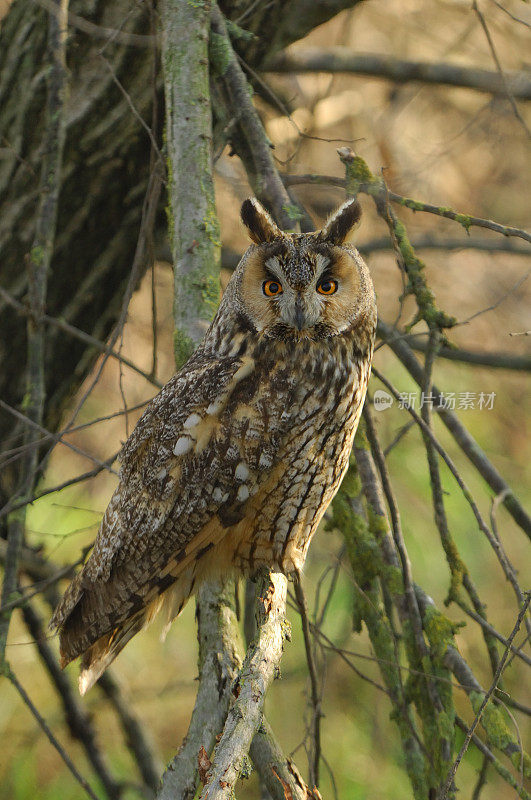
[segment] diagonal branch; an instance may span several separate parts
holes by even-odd
[[[43,628],[42,621],[34,606],[30,603],[26,603],[23,607],[23,616],[27,627],[36,645],[41,659],[47,670],[61,700],[67,724],[72,738],[80,742],[96,775],[101,781],[107,797],[111,800],[118,800],[122,792],[122,787],[114,778],[110,772],[105,758],[98,745],[91,717],[83,707],[72,687],[66,674],[61,670],[54,653],[48,642]]]
[[[502,495],[504,505],[518,525],[531,537],[531,518],[509,486],[491,462],[476,441],[460,421],[455,413],[451,410],[444,408],[444,396],[440,389],[433,385],[434,405],[439,408],[438,413],[439,417],[450,432],[458,444],[496,495]],[[423,368],[415,356],[410,346],[400,337],[396,335],[392,327],[380,320],[379,324],[381,331],[390,347],[420,387],[423,382]]]
[[[49,741],[56,750],[71,773],[89,797],[93,800],[100,800],[84,777],[80,774],[72,760],[63,748],[44,719],[15,675],[6,663],[4,667],[6,675],[19,694],[24,703],[28,708]]]
[[[250,95],[248,83],[232,47],[224,18],[215,2],[212,8],[212,36],[211,59],[220,84],[223,88],[227,109],[231,117],[235,118],[242,142],[234,147],[244,163],[248,176],[255,193],[272,211],[280,227],[287,230],[296,228],[297,220],[302,217],[302,212],[291,200],[283,184],[274,162],[271,150],[271,146]],[[221,61],[219,53],[224,54]]]
[[[508,642],[499,664],[491,685],[485,694],[476,713],[475,719],[467,732],[462,746],[448,774],[447,779],[442,792],[441,800],[446,800],[448,792],[459,765],[466,751],[477,726],[478,725],[501,676],[510,651],[510,647],[520,627],[521,623],[527,612],[531,599],[531,593],[527,593],[527,597],[519,613],[512,631],[508,638]]]

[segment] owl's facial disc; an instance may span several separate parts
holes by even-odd
[[[248,251],[244,260],[240,288],[240,296],[248,317],[257,331],[263,335],[285,339],[289,337],[319,339],[338,334],[350,327],[355,320],[360,286],[359,264],[352,248],[344,246],[359,220],[360,208],[356,201],[348,201],[333,215],[322,230],[313,234],[285,234],[279,229],[256,200],[247,200],[242,207],[242,219],[256,245]]]

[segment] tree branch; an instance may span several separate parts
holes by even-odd
[[[77,769],[75,765],[69,756],[63,748],[44,719],[15,675],[11,670],[6,662],[4,666],[5,673],[12,684],[18,692],[25,705],[26,705],[49,741],[56,750],[71,773],[89,797],[93,800],[100,800],[86,780]]]
[[[531,233],[525,230],[501,224],[491,220],[476,217],[442,206],[437,206],[408,198],[386,189],[386,198],[390,201],[408,208],[413,211],[421,211],[450,219],[457,222],[468,232],[471,227],[481,227],[509,237],[517,237],[531,243]],[[331,185],[344,188],[347,184],[346,179],[334,176],[329,176],[314,174],[291,175],[283,174],[282,179],[286,186],[293,186],[309,184],[318,185]],[[373,182],[375,178],[370,172],[364,176],[368,181],[360,181],[357,186],[357,191],[369,194],[373,193],[374,189]]]
[[[95,773],[103,785],[107,797],[116,800],[121,797],[122,787],[111,774],[105,758],[98,745],[91,718],[83,707],[66,674],[61,670],[54,653],[47,640],[43,629],[42,622],[36,610],[31,603],[26,603],[22,609],[24,620],[35,643],[41,659],[50,677],[62,704],[66,721],[72,737],[80,742]]]
[[[515,241],[510,238],[503,240],[467,236],[463,238],[442,237],[431,233],[417,235],[411,242],[415,250],[429,249],[445,251],[475,250],[492,253],[508,253],[516,255],[529,256],[531,252],[529,246]],[[368,254],[392,249],[389,238],[385,236],[358,243],[357,247],[362,254]]]
[[[204,584],[198,592],[196,613],[198,628],[199,652],[199,686],[192,716],[185,741],[168,766],[162,778],[162,785],[156,800],[194,800],[198,781],[198,755],[203,747],[207,755],[211,753],[226,719],[232,694],[231,690],[242,663],[239,631],[233,608],[234,588],[233,582],[218,580]]]
[[[224,18],[215,2],[212,7],[212,35],[211,58],[214,72],[223,88],[226,98],[226,103],[230,116],[234,115],[243,141],[241,147],[236,143],[236,150],[242,159],[255,194],[271,209],[279,225],[286,230],[293,230],[297,228],[297,220],[302,217],[302,212],[291,200],[278,173],[271,151],[271,143],[268,139],[249,92],[249,85],[232,47]]]
[[[419,82],[432,85],[443,85],[470,89],[497,95],[506,95],[508,90],[513,97],[525,100],[531,100],[531,77],[527,71],[505,73],[505,81],[499,72],[476,68],[469,68],[442,62],[428,62],[404,60],[382,54],[362,53],[353,53],[349,48],[337,46],[324,49],[315,47],[280,53],[268,59],[263,67],[264,71],[283,73],[306,73],[311,72],[350,73],[378,77],[397,83]]]
[[[450,432],[463,451],[489,485],[496,495],[504,496],[503,504],[517,523],[527,534],[531,539],[531,518],[506,482],[490,461],[477,442],[462,424],[454,412],[444,408],[444,396],[434,383],[432,390],[434,397],[434,405],[439,406],[438,415]],[[379,320],[381,330],[387,339],[387,343],[420,387],[423,383],[423,369],[410,347],[403,339],[397,336],[392,327]]]
[[[262,710],[266,692],[278,670],[283,650],[284,639],[289,638],[289,630],[285,619],[287,584],[286,576],[278,573],[270,573],[260,578],[258,586],[257,619],[258,632],[256,638],[249,648],[233,692],[236,698],[229,712],[220,741],[215,748],[206,784],[201,795],[201,800],[229,800],[233,795],[233,788],[240,775],[247,773],[246,760],[252,740],[262,720]]]
[[[524,355],[520,356],[505,352],[481,352],[466,350],[456,347],[441,346],[438,352],[438,357],[457,362],[502,369],[527,372],[531,371],[531,356]],[[426,353],[428,347],[427,343],[419,340],[418,336],[396,331],[395,335],[400,337],[413,350]],[[378,332],[385,343],[387,341],[383,331],[381,320],[378,324]],[[395,330],[388,323],[384,323],[387,330]]]
[[[442,791],[441,800],[446,800],[447,795],[459,765],[467,749],[473,734],[483,715],[500,678],[510,651],[510,647],[519,629],[521,623],[527,612],[531,598],[531,593],[528,593],[525,602],[521,608],[512,631],[508,638],[508,644],[500,660],[497,670],[490,687],[483,697],[478,707],[474,721],[468,730],[464,741],[459,753],[450,769],[444,786]],[[531,777],[531,763],[528,758],[527,775]],[[525,755],[521,754],[523,761]]]

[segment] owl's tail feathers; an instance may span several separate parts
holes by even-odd
[[[134,636],[147,624],[148,610],[144,609],[133,616],[112,632],[103,636],[94,643],[83,655],[81,663],[81,670],[78,682],[80,695],[84,695],[96,682],[111,663],[130,640]]]
[[[130,608],[130,616],[126,617],[121,609],[123,603],[119,585],[109,583],[98,586],[97,590],[85,580],[82,572],[75,577],[53,615],[49,626],[60,630],[60,652],[62,669],[81,654],[82,658],[79,686],[80,693],[85,695],[133,636],[150,623],[162,608],[165,624],[164,637],[173,619],[178,616],[196,587],[196,573],[197,561],[184,568],[176,565],[175,573],[171,572],[162,580],[152,584],[149,589],[136,597],[137,606]]]
[[[128,642],[143,628],[149,625],[157,614],[162,610],[165,620],[162,638],[164,640],[173,620],[180,614],[187,601],[193,593],[195,581],[195,564],[184,571],[175,582],[164,592],[156,597],[145,607],[129,618],[113,631],[103,636],[84,652],[81,663],[81,672],[79,678],[79,690],[81,695],[85,694],[95,683]]]

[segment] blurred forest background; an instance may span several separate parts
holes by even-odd
[[[272,144],[279,172],[290,175],[317,174],[345,178],[336,147],[352,147],[393,192],[521,229],[529,223],[529,99],[463,87],[331,71],[302,72],[286,62],[254,79],[254,100]],[[451,343],[474,354],[505,353],[513,359],[503,368],[438,357],[434,371],[436,385],[456,394],[457,415],[520,499],[529,498],[529,466],[531,459],[529,370],[531,286],[528,242],[476,227],[467,232],[457,221],[394,206],[426,266],[426,277],[440,307],[460,322],[446,333]],[[351,800],[406,800],[412,797],[397,727],[391,722],[389,698],[365,678],[382,683],[367,631],[353,632],[353,599],[356,589],[340,532],[325,523],[312,544],[304,576],[311,619],[318,619],[327,604],[316,649],[322,708],[321,797]],[[495,78],[500,64],[508,78],[518,70],[525,85],[531,21],[529,6],[518,0],[483,0],[480,8],[466,0],[367,0],[341,12],[287,49],[293,60],[310,58],[310,48],[342,47],[353,53],[378,54],[385,65],[394,59],[455,64],[466,82],[467,70],[489,70]],[[454,601],[445,608],[451,576],[434,519],[425,448],[418,428],[397,402],[373,415],[401,513],[403,531],[415,579],[458,627],[455,641],[483,688],[491,686],[492,672],[481,630]],[[112,670],[148,736],[160,768],[172,757],[186,733],[197,689],[197,646],[193,602],[189,604],[162,644],[157,623],[129,643]],[[100,375],[101,354],[77,389],[62,406],[60,430],[97,376],[97,381],[76,418],[77,429],[64,437],[78,452],[60,442],[54,448],[37,490],[58,486],[93,467],[82,452],[104,463],[116,453],[156,388],[117,359],[108,358]],[[17,692],[4,681],[0,700],[0,798],[78,799],[84,794],[23,704]],[[47,495],[27,508],[26,545],[59,566],[77,561],[94,536],[117,477],[104,470],[91,479]],[[154,265],[146,272],[132,298],[117,350],[162,384],[174,373],[172,300],[173,283],[168,245],[161,235]],[[449,472],[443,468],[444,497],[451,534],[485,604],[489,622],[507,638],[515,623],[519,607],[499,563]],[[282,660],[282,679],[274,682],[266,699],[266,714],[286,754],[291,754],[305,776],[310,691],[304,642],[297,611],[288,609],[294,633]],[[20,609],[13,614],[6,653],[13,671],[83,774],[91,774],[82,746],[71,737],[54,687],[42,665]],[[371,270],[382,321],[402,328],[416,314],[413,296],[400,303],[404,283],[385,226],[368,195],[360,195],[364,213],[357,243]],[[215,190],[223,247],[222,284],[249,243],[237,217],[241,200],[253,193],[241,162],[226,144],[215,155]],[[97,686],[83,701],[97,730],[98,742],[117,781],[131,782],[123,797],[138,797],[136,776],[114,712]],[[483,755],[471,744],[458,770],[459,797],[498,800],[519,796],[492,767],[484,774]],[[528,662],[513,656],[503,675],[503,691],[525,708],[512,708],[505,718],[513,736],[524,744],[529,728],[529,651],[522,628],[515,643],[527,653]],[[529,543],[510,514],[497,502],[497,532],[525,590],[529,576]],[[438,439],[458,465],[485,519],[490,520],[494,495],[444,427],[435,421]],[[318,226],[346,195],[341,185],[293,185],[290,189]],[[388,346],[377,349],[373,365],[402,393],[415,393],[418,407],[421,390]],[[457,711],[468,725],[475,716],[464,691],[454,690]],[[255,771],[235,793],[250,800],[261,796]],[[94,59],[92,81],[108,79],[105,63]],[[33,604],[45,624],[51,609],[40,595]],[[415,346],[427,344],[423,321],[413,329]],[[459,396],[473,392],[474,408],[459,408]],[[479,393],[494,394],[492,408],[479,408]],[[91,35],[73,26],[69,46]],[[520,787],[520,771],[498,753]],[[372,376],[368,402],[383,384]],[[16,443],[1,456],[0,468],[6,467]],[[146,133],[130,109],[137,138]],[[272,40],[265,16],[259,36]],[[78,667],[72,664],[65,673],[74,684]],[[16,143],[0,143],[2,159]],[[4,424],[13,425],[13,417],[3,408]],[[3,359],[11,344],[7,340],[0,345]],[[6,357],[24,361],[24,350]],[[244,586],[239,586],[240,605],[244,607]],[[126,18],[119,29],[131,30]]]

